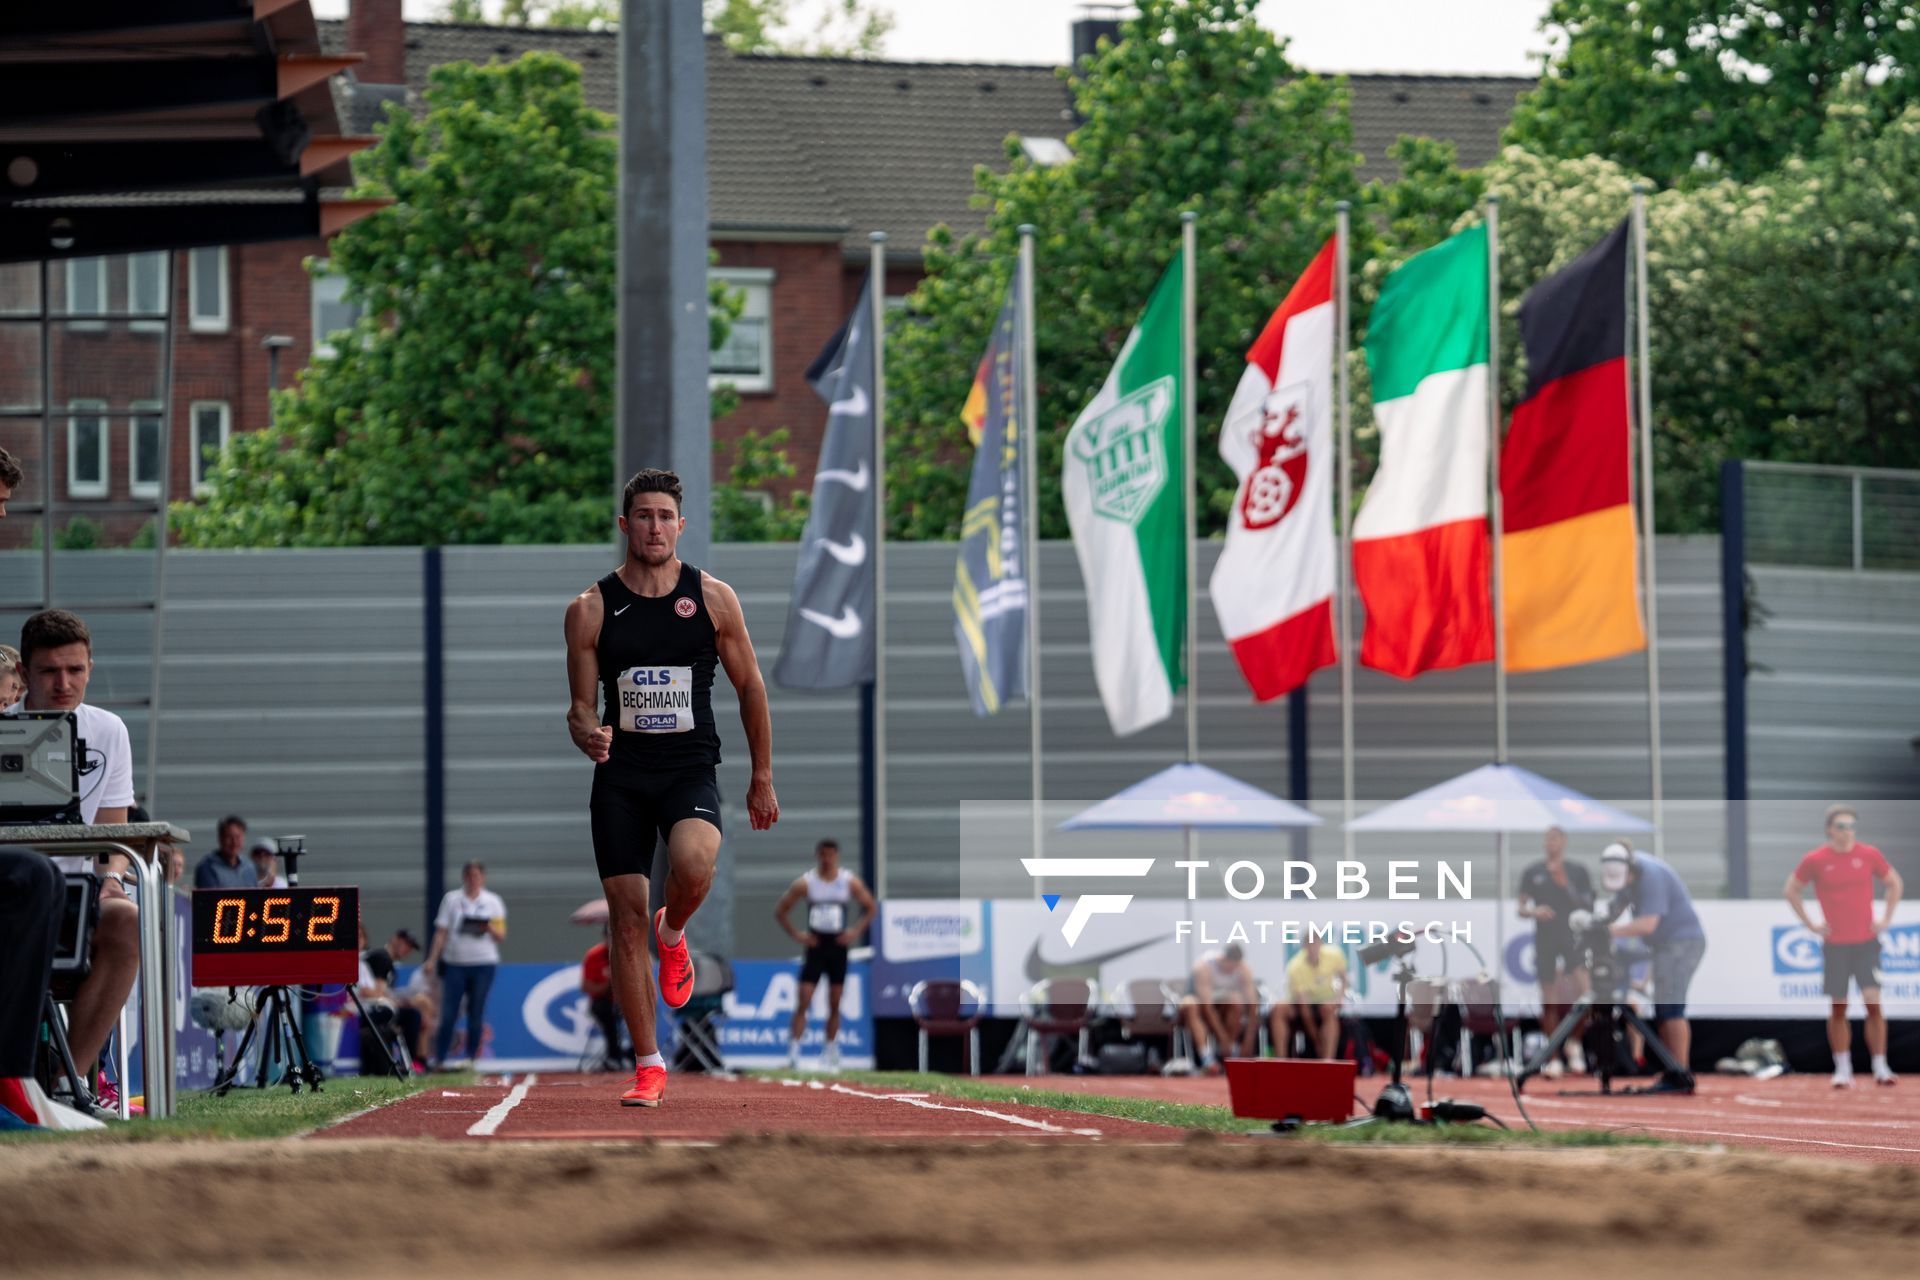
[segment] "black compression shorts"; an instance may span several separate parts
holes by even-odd
[[[806,950],[799,980],[801,984],[818,983],[824,976],[831,986],[843,986],[846,980],[849,956],[849,948],[815,933],[812,944]]]
[[[630,780],[614,780],[597,768],[590,797],[591,830],[597,867],[601,879],[628,874],[651,875],[656,840],[667,840],[675,823],[689,819],[705,821],[721,829],[720,800],[715,773],[711,768],[696,768],[675,773]]]

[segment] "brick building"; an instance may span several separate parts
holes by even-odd
[[[929,229],[942,222],[964,231],[983,217],[970,203],[975,165],[1003,166],[1007,136],[1020,137],[1037,159],[1057,152],[1076,122],[1067,88],[1050,66],[919,63],[738,55],[708,41],[711,241],[719,259],[715,272],[745,293],[746,313],[714,363],[714,377],[736,386],[741,407],[715,427],[721,439],[788,426],[800,484],[813,472],[823,414],[802,373],[853,304],[866,268],[870,230],[889,234],[888,294],[903,297],[921,277],[920,250]],[[308,276],[303,260],[325,260],[324,240],[192,250],[173,254],[173,495],[204,484],[201,449],[267,423],[269,377],[277,348],[279,385],[327,350],[326,335],[352,322],[338,278]],[[95,417],[103,402],[134,411],[156,402],[158,380],[105,372],[108,350],[122,345],[136,367],[159,338],[135,313],[155,308],[164,254],[52,264],[48,288],[55,311],[115,313],[93,333],[69,323],[56,348],[56,403],[71,409],[53,461],[67,498],[104,504],[153,490],[158,418]],[[346,133],[369,133],[388,101],[417,102],[432,66],[454,61],[510,60],[532,49],[551,50],[580,64],[588,103],[610,113],[617,110],[617,36],[610,33],[403,22],[399,0],[355,0],[346,22],[320,24],[326,49],[362,52],[366,60],[335,82]],[[1490,158],[1525,78],[1351,75],[1354,132],[1369,176],[1387,174],[1386,147],[1403,133],[1454,140],[1468,164]],[[12,291],[26,287],[25,268],[0,268],[0,313]],[[138,522],[106,517],[111,542],[130,537]],[[7,402],[5,352],[0,352],[0,405]]]

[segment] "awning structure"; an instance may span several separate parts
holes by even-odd
[[[326,236],[382,204],[338,195],[351,181],[349,158],[373,140],[342,134],[330,80],[360,61],[360,55],[324,56],[309,0],[87,0],[77,3],[0,6],[0,263]]]

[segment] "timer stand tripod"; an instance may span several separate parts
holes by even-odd
[[[214,1082],[210,1093],[221,1097],[232,1087],[264,1018],[266,1029],[262,1044],[260,1069],[254,1086],[263,1090],[268,1082],[268,1063],[284,1052],[287,1070],[281,1081],[297,1094],[303,1081],[314,1091],[319,1091],[324,1076],[311,1059],[294,1008],[291,994],[285,985],[262,987],[251,1019],[231,1063]],[[229,999],[235,993],[229,988]]]

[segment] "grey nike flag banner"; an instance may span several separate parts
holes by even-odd
[[[811,511],[802,536],[785,635],[773,678],[784,688],[834,689],[872,682],[875,671],[875,587],[871,540],[874,536],[875,354],[865,287],[853,313],[808,370],[807,379],[829,408],[813,489]]]
[[[1019,270],[1018,266],[961,416],[976,447],[962,527],[953,593],[954,631],[975,716],[996,715],[1004,701],[1026,697],[1027,549],[1024,544],[1021,439],[1020,407],[1023,403],[1020,371],[1023,336],[1019,331]]]

